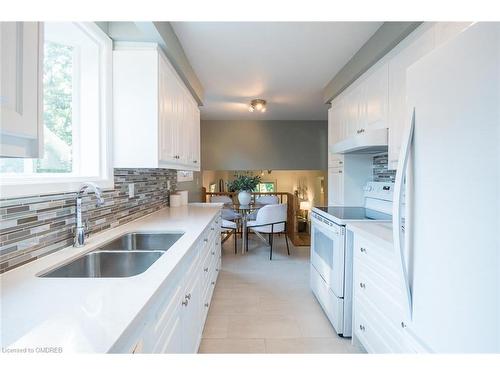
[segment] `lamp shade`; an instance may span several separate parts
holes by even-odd
[[[300,209],[303,210],[309,210],[311,209],[311,205],[310,201],[301,201],[300,204]]]

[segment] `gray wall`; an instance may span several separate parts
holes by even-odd
[[[325,104],[329,102],[358,78],[399,43],[423,22],[385,22],[351,59],[332,79],[325,88],[323,96]]]
[[[229,121],[201,121],[201,138],[202,170],[258,170],[262,169],[289,170],[318,170],[327,169],[327,132],[328,126],[326,121],[245,121],[239,120]]]
[[[202,186],[202,181],[201,172],[193,172],[193,181],[177,182],[176,189],[179,190],[188,190],[188,198],[189,202],[202,202],[202,196],[201,192]]]

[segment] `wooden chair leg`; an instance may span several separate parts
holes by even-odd
[[[286,242],[287,250],[288,255],[290,256],[290,253],[288,239],[286,232],[284,235],[285,237]]]

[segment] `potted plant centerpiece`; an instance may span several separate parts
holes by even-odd
[[[251,201],[251,193],[257,186],[261,180],[260,176],[237,175],[234,180],[228,183],[228,190],[231,192],[238,192],[238,200],[241,205],[249,205]]]

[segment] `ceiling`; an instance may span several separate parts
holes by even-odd
[[[204,104],[201,108],[201,118],[208,120],[327,120],[327,107],[323,101],[322,91],[325,86],[382,24],[381,22],[173,22],[172,25],[189,60],[205,90]],[[266,99],[268,103],[266,113],[248,111],[249,102],[254,98]]]

